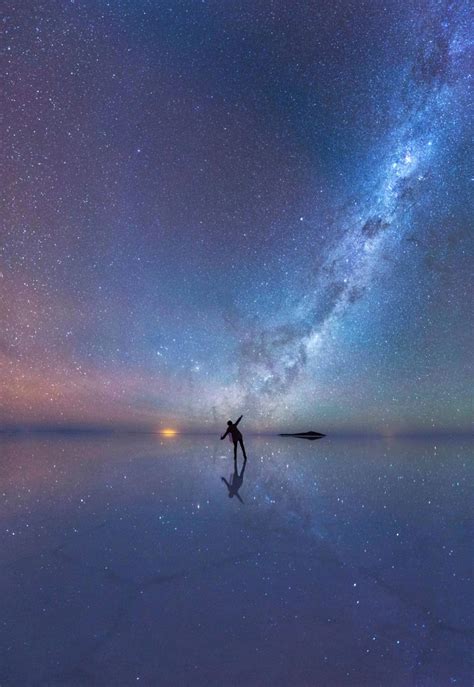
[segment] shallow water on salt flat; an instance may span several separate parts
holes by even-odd
[[[1,687],[25,685],[270,685],[311,685],[337,687],[471,685],[473,672],[472,655],[474,632],[472,578],[472,454],[466,441],[448,440],[325,439],[313,442],[281,437],[246,437],[248,459],[238,497],[229,498],[224,478],[232,484],[231,445],[212,436],[150,437],[73,437],[48,435],[0,439],[0,591],[2,599],[0,681]]]

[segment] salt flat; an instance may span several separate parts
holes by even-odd
[[[48,435],[2,438],[0,445],[1,648],[0,681],[1,687],[25,685],[282,685],[422,687],[471,684],[474,629],[472,581],[472,466],[466,441],[444,440],[324,439],[315,443],[280,437],[246,437],[248,459],[239,493],[243,502],[229,496],[223,478],[232,483],[231,446],[214,436],[148,437],[67,437]]]

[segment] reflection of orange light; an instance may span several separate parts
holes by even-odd
[[[171,437],[176,436],[177,433],[176,430],[168,428],[161,430],[160,434],[167,437]]]

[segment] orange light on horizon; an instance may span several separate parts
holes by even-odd
[[[166,429],[160,430],[160,434],[163,436],[169,437],[173,437],[177,435],[177,431],[173,429],[169,428],[164,428]]]

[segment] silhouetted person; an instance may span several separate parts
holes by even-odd
[[[241,433],[238,429],[237,426],[242,418],[242,414],[234,424],[230,419],[227,423],[228,427],[224,435],[220,437],[222,441],[230,433],[234,446],[234,462],[237,458],[237,445],[240,444],[245,461],[247,458],[243,442],[243,438]]]
[[[244,503],[238,492],[241,487],[243,482],[243,478],[247,460],[245,456],[242,469],[239,475],[238,471],[236,458],[234,464],[234,473],[230,477],[230,483],[223,477],[221,477],[222,480],[226,485],[228,489],[228,497],[231,498],[234,496],[236,496],[242,504]]]

